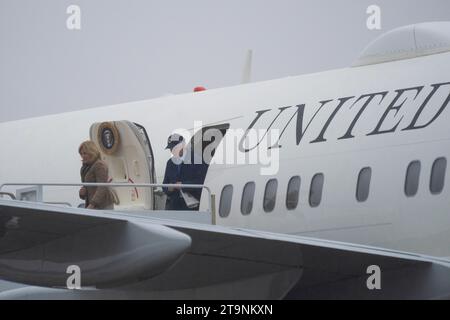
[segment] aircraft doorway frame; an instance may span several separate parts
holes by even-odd
[[[109,172],[109,182],[144,183],[155,183],[155,162],[150,140],[144,126],[127,120],[93,123],[90,128],[90,137],[100,149],[102,159],[108,164]],[[117,188],[111,188],[115,196],[118,200],[116,206],[123,210],[139,208],[152,211],[155,207],[155,197],[153,188],[135,188],[131,189]]]

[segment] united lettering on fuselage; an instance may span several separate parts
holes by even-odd
[[[394,132],[399,130],[404,131],[422,129],[430,125],[439,117],[450,102],[450,82],[443,82],[434,84],[411,87],[394,90],[392,95],[390,91],[383,91],[364,94],[357,96],[349,96],[319,101],[319,106],[306,123],[304,115],[307,105],[303,103],[293,106],[288,106],[271,109],[256,110],[256,115],[246,130],[239,143],[239,151],[248,152],[258,147],[265,135],[263,135],[253,146],[247,146],[245,142],[248,134],[257,124],[266,123],[266,135],[276,123],[280,129],[279,138],[269,149],[282,147],[281,141],[287,129],[292,124],[295,117],[295,131],[296,145],[298,146],[311,125],[322,110],[326,110],[329,114],[326,119],[320,127],[320,131],[315,138],[308,143],[322,143],[332,138],[326,136],[327,130],[338,114],[348,111],[360,105],[359,111],[351,118],[350,123],[342,124],[343,131],[342,135],[335,137],[336,141],[354,138],[353,130],[368,108],[379,108],[382,113],[374,128],[368,128],[365,136],[371,136]],[[425,119],[421,116],[437,93],[444,93],[444,98],[439,107],[432,117]],[[408,112],[414,112],[412,119],[408,122],[404,121],[404,115],[395,119],[400,109],[408,104]],[[286,122],[280,123],[281,116],[291,110],[295,110]],[[394,125],[387,125],[388,118],[397,120]],[[410,103],[417,104],[418,108],[411,107]],[[385,110],[380,109],[385,104]]]

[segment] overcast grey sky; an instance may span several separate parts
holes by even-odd
[[[239,84],[247,48],[253,50],[253,64],[252,81],[259,81],[344,67],[349,66],[367,44],[382,33],[402,25],[428,21],[450,20],[450,1],[446,0],[247,0],[70,0],[0,0],[0,122],[54,113],[158,97],[170,93],[178,94],[191,91],[197,85],[215,88]],[[381,30],[367,30],[367,6],[377,4],[381,9]],[[81,30],[70,30],[65,26],[69,15],[65,11],[71,4],[81,7]]]

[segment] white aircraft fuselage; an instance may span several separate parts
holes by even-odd
[[[229,128],[218,149],[225,145],[238,154],[258,157],[260,153],[270,152],[270,163],[211,163],[204,183],[216,194],[216,208],[220,209],[220,196],[225,185],[233,185],[230,214],[224,218],[217,213],[216,223],[220,225],[307,236],[446,257],[450,256],[449,176],[445,173],[442,191],[434,192],[430,189],[433,162],[437,159],[450,157],[450,51],[408,59],[361,66],[201,92],[166,97],[2,123],[0,129],[3,140],[0,162],[0,182],[78,182],[80,162],[78,147],[82,141],[89,139],[89,127],[96,122],[126,120],[137,123],[146,128],[154,154],[156,182],[161,183],[170,153],[164,149],[168,137],[175,129],[184,128],[192,132],[200,120],[202,126],[229,124]],[[420,168],[417,192],[412,195],[405,194],[405,180],[408,167],[412,161],[420,161]],[[358,179],[361,169],[371,168],[369,192],[365,201],[358,201],[356,196]],[[295,176],[300,177],[300,192],[296,208],[289,210],[286,205],[288,181]],[[271,179],[277,179],[276,201],[272,212],[264,211],[263,202],[266,183]],[[80,202],[74,189],[51,189],[47,201]],[[253,206],[249,214],[242,214],[241,203],[243,188],[247,182],[255,182]],[[268,133],[259,143],[244,144],[249,128],[263,132],[278,129],[279,136],[267,144]],[[323,186],[319,204],[312,206],[310,200],[312,178],[319,173],[323,174]],[[275,170],[267,175],[260,173],[270,167]],[[206,197],[202,197],[201,209],[206,206]],[[217,151],[214,158],[218,158],[224,153]]]

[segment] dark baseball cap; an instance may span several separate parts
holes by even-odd
[[[167,145],[165,149],[171,149],[184,140],[183,136],[182,136],[178,134],[173,134],[169,136],[167,141]]]

